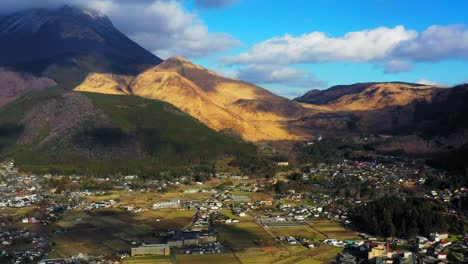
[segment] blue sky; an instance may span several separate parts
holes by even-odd
[[[450,86],[468,81],[468,1],[462,0],[298,0],[79,0],[1,0],[0,5],[0,14],[33,7],[52,8],[65,4],[76,5],[97,10],[108,16],[117,28],[148,50],[164,59],[177,55],[188,58],[196,63],[227,76],[252,82],[287,97],[295,97],[311,89],[324,89],[333,85],[372,81],[407,81]]]
[[[369,0],[352,1],[322,0],[313,1],[301,0],[278,1],[256,0],[240,0],[224,8],[199,9],[191,2],[186,3],[187,8],[196,10],[210,30],[216,32],[226,32],[243,42],[241,46],[230,51],[194,61],[210,68],[220,69],[219,57],[227,54],[233,56],[249,50],[251,46],[271,38],[283,36],[289,34],[296,36],[316,31],[324,32],[327,36],[338,38],[350,32],[374,29],[380,27],[392,28],[401,25],[406,29],[421,32],[434,25],[448,26],[468,23],[466,13],[468,9],[468,1],[425,1]],[[468,58],[453,56],[445,59],[434,61],[411,62],[411,70],[395,73],[387,73],[379,64],[384,63],[375,61],[356,62],[344,60],[338,60],[329,62],[292,64],[287,66],[313,73],[316,78],[322,80],[323,84],[312,83],[310,87],[303,85],[299,87],[285,83],[278,84],[270,83],[258,83],[261,85],[289,97],[297,95],[308,89],[317,88],[321,89],[334,85],[370,81],[400,81],[415,82],[423,80],[444,85],[452,85],[468,81]],[[226,68],[233,70],[235,66]]]

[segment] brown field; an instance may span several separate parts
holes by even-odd
[[[139,214],[133,214],[120,209],[114,208],[112,209],[103,209],[95,210],[89,214],[81,211],[73,210],[65,212],[62,219],[58,222],[47,227],[47,236],[50,241],[56,244],[55,248],[50,257],[69,257],[81,253],[93,255],[112,255],[117,251],[128,251],[131,247],[131,241],[139,241],[147,243],[160,243],[159,239],[154,237],[153,234],[159,231],[166,231],[169,229],[179,229],[185,226],[191,222],[194,212],[190,211],[179,211],[175,209],[169,209],[161,211],[150,211]],[[155,219],[160,219],[159,223]]]
[[[144,256],[140,257],[133,257],[124,259],[123,262],[125,264],[154,264],[152,263],[159,264],[170,264],[172,263],[170,257],[168,256]]]
[[[147,210],[137,214],[132,213],[119,208],[95,210],[91,213],[73,210],[65,212],[60,221],[47,227],[48,240],[57,244],[50,257],[67,257],[81,253],[96,255],[112,255],[117,251],[128,251],[131,247],[131,242],[136,241],[148,243],[158,243],[163,242],[152,234],[170,229],[179,230],[190,224],[195,212],[176,209]],[[249,264],[272,263],[282,264],[303,263],[330,263],[342,249],[322,245],[318,248],[308,249],[301,245],[290,245],[274,240],[278,236],[286,236],[305,237],[317,242],[328,237],[340,239],[352,239],[357,237],[356,233],[346,229],[336,222],[325,220],[310,221],[309,226],[279,227],[265,228],[257,223],[253,217],[235,217],[228,209],[221,212],[231,218],[239,219],[241,223],[223,224],[218,224],[214,226],[218,234],[218,240],[225,242],[234,252],[215,255],[176,255],[177,263],[245,263]],[[171,192],[166,194],[148,193],[113,193],[104,196],[88,197],[93,200],[107,200],[117,197],[121,199],[119,206],[127,205],[148,208],[156,201],[176,199],[199,199],[211,195],[206,193],[198,193],[190,194],[179,192]],[[123,263],[170,263],[170,259],[162,257],[127,258]],[[239,192],[235,194],[248,195],[252,200],[269,199],[269,195],[258,193]]]
[[[326,237],[320,233],[312,228],[308,226],[299,226],[297,227],[275,227],[269,228],[269,231],[276,236],[285,236],[304,237],[309,239],[318,240],[323,239]]]
[[[309,226],[269,228],[265,229],[257,223],[254,219],[249,217],[242,218],[236,217],[242,222],[235,224],[224,224],[215,226],[218,231],[220,240],[225,240],[234,250],[235,255],[241,263],[254,264],[266,263],[289,264],[300,263],[305,264],[309,263],[316,264],[331,263],[337,255],[342,249],[324,245],[320,245],[318,248],[308,249],[301,245],[288,245],[282,244],[274,239],[275,236],[303,236],[317,242],[326,238],[325,234],[330,235],[334,235],[338,234],[342,237],[352,237],[356,235],[355,232],[344,229],[342,226],[335,222],[325,220],[313,223]],[[231,217],[230,212],[224,211],[223,213]]]
[[[184,255],[178,256],[176,257],[177,261],[177,263],[184,264],[201,264],[212,263],[233,264],[239,264],[241,263],[234,254],[230,253],[223,253],[223,254],[201,255]]]
[[[329,238],[342,239],[359,239],[358,233],[354,231],[346,229],[340,224],[336,222],[328,220],[318,220],[309,223],[311,228],[312,228],[325,236]]]

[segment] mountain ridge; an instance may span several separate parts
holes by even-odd
[[[299,97],[295,98],[294,100],[301,103],[307,107],[307,103],[312,106],[316,105],[330,111],[362,111],[379,109],[383,109],[387,107],[408,105],[416,101],[432,101],[436,95],[438,90],[446,89],[448,87],[401,82],[371,82],[367,83],[357,83],[349,85],[339,85],[331,87],[325,90],[312,90]]]
[[[205,123],[210,127],[217,130],[232,129],[236,131],[247,139],[256,141],[261,140],[290,139],[298,139],[301,138],[289,132],[287,127],[279,122],[304,115],[310,111],[296,103],[276,95],[258,86],[244,82],[226,78],[200,66],[196,65],[181,57],[171,57],[160,64],[143,72],[132,79],[129,84],[128,88],[124,88],[122,83],[115,87],[116,81],[108,78],[109,76],[94,73],[89,75],[81,85],[77,86],[74,90],[79,91],[119,94],[128,94],[124,90],[128,91],[132,94],[146,98],[165,101],[172,104]],[[103,85],[108,88],[102,89]]]

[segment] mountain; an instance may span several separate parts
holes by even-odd
[[[146,98],[160,100],[170,103],[214,129],[219,130],[233,130],[247,139],[255,141],[262,140],[298,139],[302,136],[299,131],[295,131],[284,122],[292,119],[296,119],[311,112],[299,104],[290,100],[278,96],[258,86],[246,82],[228,79],[202,67],[196,65],[181,57],[172,57],[158,65],[138,75],[131,80],[126,76],[120,76],[94,73],[90,75],[78,86],[73,90],[99,93],[124,95],[131,94]]]
[[[378,147],[378,150],[390,153],[403,153],[422,156],[451,152],[462,147],[468,143],[468,124],[465,117],[468,112],[467,104],[468,100],[468,85],[461,85],[450,88],[403,83],[363,83],[361,84],[337,86],[323,91],[312,91],[301,97],[294,99],[298,101],[318,103],[322,110],[299,119],[290,121],[292,125],[307,127],[319,133],[346,135],[370,133],[393,135],[394,137]],[[317,106],[308,103],[304,105]]]
[[[295,99],[298,102],[325,106],[331,110],[336,111],[362,111],[378,109],[394,106],[402,106],[407,105],[415,101],[429,101],[433,99],[436,93],[444,87],[398,82],[378,83],[359,83],[351,85],[343,85],[335,86],[323,91],[317,90],[313,90],[308,92],[304,95]]]
[[[425,103],[430,104],[436,100],[445,100],[452,89],[441,87],[399,82],[388,82],[384,83],[373,82],[369,83],[360,83],[349,85],[338,85],[322,91],[313,90],[293,100],[301,103],[307,107],[313,107],[319,111],[291,122],[298,126],[302,126],[321,131],[327,130],[331,133],[382,133],[391,134],[406,133],[414,127],[416,106]]]
[[[69,6],[64,6],[56,10],[40,9],[31,9],[0,17],[0,66],[6,67],[19,71],[27,72],[52,78],[67,88],[73,87],[80,83],[89,72],[101,72],[127,74],[135,74],[160,63],[160,59],[134,42],[114,27],[112,23],[106,16],[95,11]]]
[[[125,96],[71,92],[54,88],[29,93],[4,106],[0,112],[0,152],[2,157],[12,157],[26,168],[51,172],[84,173],[137,173],[141,175],[152,175],[158,170],[173,166],[187,166],[201,164],[220,158],[256,155],[256,150],[254,146],[238,139],[213,130],[169,104],[156,100],[151,100],[133,96]]]
[[[258,126],[247,121],[237,113],[232,112],[221,99],[226,99],[217,88],[217,83],[230,83],[230,104],[253,115],[268,115],[271,109],[275,114],[259,120],[272,120],[268,127],[281,138],[290,136],[289,132],[277,121],[298,115],[303,108],[298,104],[274,95],[263,89],[250,84],[226,79],[180,58],[174,58],[157,67],[162,60],[140,47],[116,29],[107,17],[94,11],[65,6],[55,10],[35,9],[15,13],[0,18],[0,115],[0,158],[12,157],[25,168],[54,172],[103,174],[110,173],[135,173],[141,175],[153,175],[169,167],[211,166],[213,161],[226,158],[233,162],[241,158],[243,163],[255,169],[255,161],[264,162],[257,155],[257,147],[239,138],[231,127],[244,129],[252,134],[263,132]],[[69,91],[79,85],[92,87],[94,93]],[[238,88],[249,94],[233,98]],[[264,109],[254,114],[251,109]],[[199,121],[205,121],[210,127]]]
[[[33,91],[41,90],[50,87],[56,86],[56,82],[54,80],[44,77],[36,77],[26,73],[20,73],[4,69],[0,69],[0,107],[1,107],[14,100],[18,97],[28,92]]]
[[[163,61],[144,49],[117,30],[106,16],[94,11],[67,6],[54,10],[33,9],[15,13],[0,18],[0,66],[6,67],[0,70],[0,145],[3,149],[2,153],[12,153],[25,161],[37,162],[42,156],[64,165],[62,158],[72,157],[87,160],[151,159],[163,151],[168,159],[190,150],[190,160],[198,154],[206,157],[219,155],[224,146],[215,144],[211,140],[232,144],[236,148],[246,143],[232,139],[232,134],[252,141],[275,140],[302,140],[314,135],[355,135],[365,133],[389,134],[396,136],[388,150],[397,147],[413,153],[431,152],[463,146],[466,142],[466,127],[464,118],[467,89],[463,86],[453,88],[398,82],[377,82],[335,86],[323,91],[313,90],[293,101],[276,95],[258,86],[238,80],[229,79],[178,56]],[[191,147],[203,148],[203,143],[214,147],[210,154],[205,154]],[[172,119],[180,121],[171,129]],[[193,138],[189,131],[198,131]],[[149,146],[157,150],[145,149]],[[240,152],[233,149],[229,153]]]
[[[316,89],[308,91],[303,95],[294,99],[294,100],[299,102],[304,103],[319,105],[324,105],[341,97],[345,95],[356,94],[361,92],[365,89],[378,83],[374,82],[372,83],[358,83],[350,85],[341,85],[333,86],[325,90],[320,90]]]

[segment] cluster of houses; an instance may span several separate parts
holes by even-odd
[[[0,263],[4,259],[9,259],[13,263],[25,263],[36,262],[43,258],[50,250],[50,245],[48,241],[44,238],[42,236],[36,235],[26,230],[22,229],[23,230],[18,230],[6,231],[0,232],[0,238],[1,242],[0,247]],[[13,251],[8,249],[17,243],[28,244],[30,245],[27,247],[20,247]]]
[[[20,208],[33,205],[33,204],[42,200],[42,196],[47,192],[41,189],[41,178],[33,174],[27,174],[19,173],[17,168],[14,165],[13,161],[8,161],[0,163],[0,209],[8,207],[13,208]]]
[[[0,240],[1,244],[0,248],[11,245],[16,241],[23,240],[27,240],[31,238],[32,236],[31,232],[25,229],[21,229],[17,230],[4,230],[0,231]]]
[[[16,196],[3,202],[0,202],[0,208],[5,207],[16,208],[20,208],[30,206],[39,200],[37,194],[29,194],[31,195],[17,196]]]
[[[343,161],[335,164],[326,164],[322,163],[315,167],[310,168],[308,173],[304,173],[303,178],[306,179],[317,175],[324,176],[322,185],[336,186],[336,183],[343,182],[353,182],[355,183],[364,182],[372,184],[372,187],[380,189],[394,184],[413,183],[424,183],[425,179],[420,168],[413,163],[392,159],[387,156],[384,160],[376,161],[356,161],[343,159]]]
[[[320,164],[309,168],[308,172],[302,174],[302,180],[308,182],[314,191],[302,192],[298,190],[290,190],[285,194],[276,196],[277,200],[300,201],[306,199],[317,208],[323,208],[323,212],[312,211],[313,217],[326,217],[330,219],[340,221],[348,225],[347,212],[353,207],[385,195],[390,195],[403,198],[409,196],[405,189],[410,187],[416,196],[445,202],[450,205],[465,198],[468,194],[468,189],[464,187],[456,189],[432,190],[425,185],[428,176],[444,179],[448,178],[445,172],[437,170],[408,161],[396,159],[391,157],[382,157],[377,161],[364,161],[360,162],[347,160],[334,164]],[[453,207],[449,206],[447,213],[453,214],[457,213]],[[363,189],[371,193],[364,193]],[[289,215],[294,216],[293,212]]]
[[[427,190],[426,194],[424,194],[424,197],[428,199],[438,200],[442,201],[446,203],[451,203],[455,200],[459,200],[465,198],[468,194],[468,190],[467,188],[462,186],[462,187],[454,189],[433,190]]]
[[[363,240],[356,241],[352,240],[342,241],[334,239],[327,239],[322,242],[328,245],[345,248],[345,250],[337,256],[336,263],[341,264],[368,263],[384,264],[403,263],[411,264],[420,263],[467,263],[465,257],[468,252],[468,239],[458,240],[451,242],[448,234],[431,233],[428,237],[418,236],[409,240],[389,238],[380,240],[362,233]]]
[[[462,262],[462,260],[465,261],[464,257],[468,252],[468,239],[466,238],[462,241],[450,241],[448,234],[431,233],[429,237],[417,236],[415,239],[415,243],[418,252],[426,262],[430,262],[443,261],[447,260],[447,256],[452,252],[452,257]],[[458,251],[458,254],[455,252]]]

